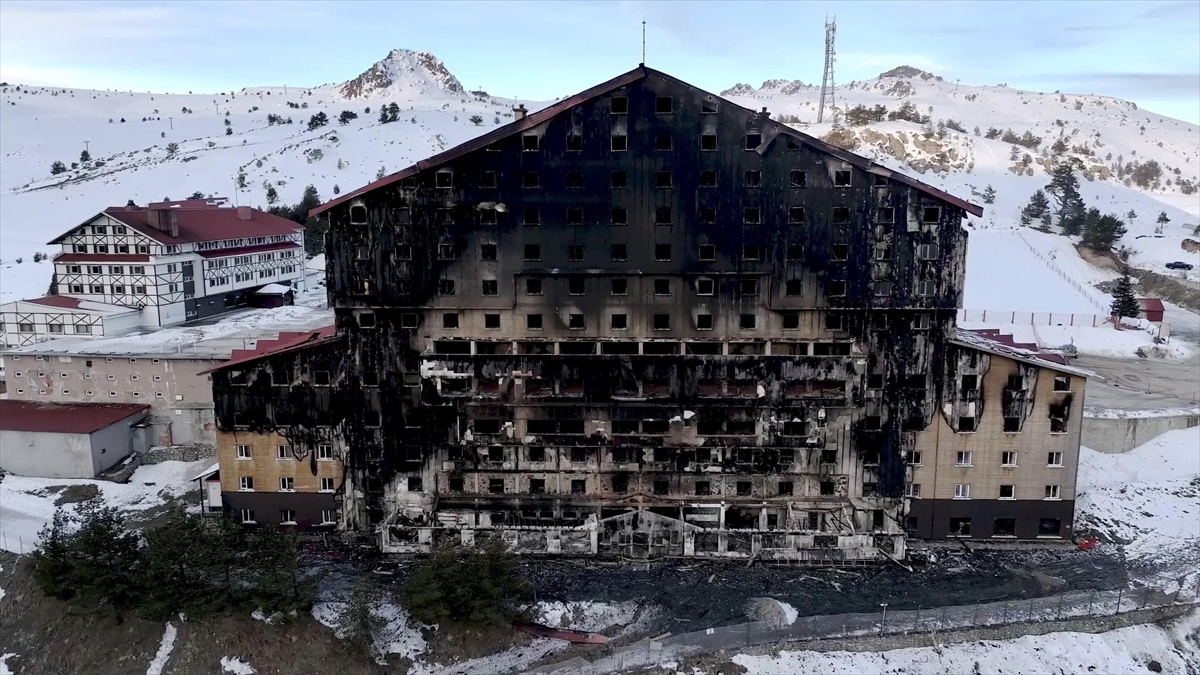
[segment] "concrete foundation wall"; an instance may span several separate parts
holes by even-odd
[[[1181,415],[1175,416],[1140,418],[1120,418],[1116,419],[1085,417],[1083,421],[1081,445],[1100,452],[1111,454],[1124,453],[1168,431],[1195,427],[1200,425],[1200,415]]]
[[[58,478],[91,478],[95,475],[89,434],[74,434],[4,430],[0,432],[0,469],[19,475]]]

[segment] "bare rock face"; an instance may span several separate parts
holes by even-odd
[[[933,74],[911,66],[903,65],[882,73],[877,77],[881,78],[919,78],[923,80],[932,80],[943,81],[942,77]]]
[[[432,93],[461,94],[465,89],[438,58],[426,52],[416,52],[409,50],[397,49],[391,51],[386,58],[376,63],[359,76],[343,84],[340,90],[343,96],[348,99],[368,98],[377,93],[403,93],[406,89],[416,94],[427,95]]]
[[[1200,251],[1200,242],[1193,240],[1189,238],[1184,238],[1181,243],[1181,248],[1185,251],[1189,252],[1193,252]]]

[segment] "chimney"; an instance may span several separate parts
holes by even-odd
[[[169,234],[173,237],[178,237],[178,212],[168,206],[156,205],[148,209],[147,220],[149,225],[153,228]]]
[[[137,206],[133,199],[129,199],[125,207],[127,211],[132,211],[137,209]]]
[[[516,120],[521,120],[525,118],[527,113],[527,110],[523,104],[521,104],[517,107],[513,108],[514,118]]]
[[[252,214],[250,206],[237,206],[237,214],[240,219],[248,221],[252,219]]]
[[[763,106],[758,116],[761,119],[770,119],[770,114],[768,111],[767,107]]]

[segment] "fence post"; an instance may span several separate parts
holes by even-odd
[[[1004,601],[1004,609],[1002,621],[1002,624],[1007,624],[1008,611],[1009,607],[1009,601]]]
[[[1113,616],[1120,614],[1120,609],[1123,591],[1123,588],[1119,589],[1118,598],[1116,609]]]
[[[1092,616],[1092,606],[1094,599],[1095,591],[1093,590],[1089,596],[1088,610],[1087,611],[1088,616]]]
[[[1032,616],[1034,601],[1032,597],[1029,603],[1029,609],[1027,619],[1027,621],[1032,621]]]
[[[1061,617],[1063,602],[1066,594],[1059,594],[1059,601],[1056,618],[1061,620]]]
[[[919,632],[920,617],[921,607],[919,604],[917,609],[914,624],[914,632]]]

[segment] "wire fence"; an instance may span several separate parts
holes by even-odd
[[[10,534],[0,530],[0,550],[8,551],[20,554],[25,554],[32,553],[36,548],[39,541],[37,537],[27,537],[20,535]]]
[[[570,675],[587,675],[615,672],[658,665],[688,655],[737,650],[756,645],[807,640],[905,635],[1029,623],[1039,623],[1091,617],[1104,617],[1153,608],[1197,605],[1200,601],[1199,583],[1196,588],[1167,593],[1153,589],[1101,591],[1075,591],[1045,597],[980,604],[894,611],[881,603],[879,612],[801,617],[789,624],[782,615],[777,621],[760,621],[709,629],[608,649],[596,660],[589,662],[581,658],[526,671],[530,673]]]

